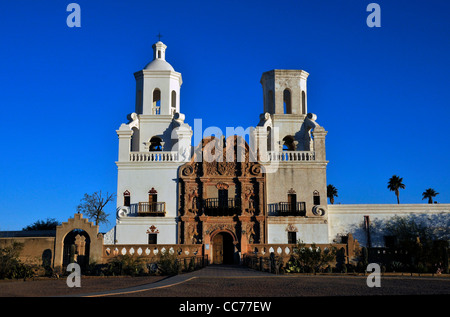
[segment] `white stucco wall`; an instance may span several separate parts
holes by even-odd
[[[328,213],[329,237],[331,243],[340,235],[345,235],[351,232],[356,240],[357,239],[361,245],[367,246],[367,239],[366,232],[363,228],[364,216],[368,215],[373,229],[371,229],[371,237],[372,247],[384,246],[383,222],[388,221],[395,216],[412,216],[419,221],[424,222],[430,226],[443,226],[449,228],[450,223],[445,224],[450,220],[450,204],[358,204],[350,205],[344,204],[334,205],[328,204]],[[444,223],[438,223],[436,222],[444,221]]]
[[[320,244],[324,244],[328,243],[328,227],[326,220],[317,218],[318,219],[308,219],[301,217],[268,217],[268,244],[288,244],[288,231],[293,229],[297,234],[297,240],[300,240],[304,243],[308,244],[313,243]]]
[[[168,217],[125,217],[120,219],[114,227],[105,235],[105,244],[148,244],[148,232],[151,232],[150,226],[156,227],[154,234],[157,230],[157,244],[176,244],[177,228],[176,218]]]
[[[178,168],[182,163],[170,162],[145,162],[139,163],[135,162],[123,163],[118,162],[119,169],[118,170],[117,207],[123,206],[123,194],[127,189],[130,193],[131,198],[130,200],[132,205],[141,202],[148,202],[148,193],[153,187],[157,192],[157,196],[158,202],[166,202],[166,217],[177,217],[177,206],[178,188],[177,184],[178,174],[177,176]]]

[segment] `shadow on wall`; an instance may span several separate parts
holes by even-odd
[[[398,216],[396,215],[386,219],[375,218],[371,219],[368,227],[365,220],[358,224],[354,224],[349,228],[348,232],[352,233],[353,237],[362,245],[376,247],[381,247],[385,246],[385,241],[386,237],[403,235],[418,236],[425,236],[433,240],[443,240],[450,241],[450,214],[443,212],[430,214],[412,214],[405,216]],[[347,233],[337,234],[335,241],[340,241],[340,237],[345,237]]]

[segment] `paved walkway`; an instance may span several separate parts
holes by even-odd
[[[266,272],[257,271],[244,266],[232,265],[210,265],[202,269],[192,272],[178,275],[166,278],[157,282],[121,289],[85,294],[75,295],[81,297],[99,297],[113,295],[130,294],[155,289],[164,288],[180,284],[193,279],[201,277],[212,277],[231,278],[242,277],[255,277],[274,276],[274,274]]]

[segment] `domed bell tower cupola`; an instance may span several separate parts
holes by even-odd
[[[267,151],[308,151],[313,150],[310,130],[317,125],[313,116],[308,115],[307,92],[307,80],[309,73],[303,70],[277,69],[262,73],[261,82],[263,90],[264,115],[260,126],[267,128],[266,134],[270,139],[267,143]],[[277,129],[278,139],[276,141],[272,135],[276,131],[272,129]],[[260,132],[261,138],[265,137]]]
[[[136,100],[135,111],[137,114],[150,115],[168,115],[172,116],[176,113],[180,113],[180,88],[182,84],[182,78],[180,73],[176,72],[172,66],[165,60],[167,46],[159,40],[157,43],[153,44],[153,60],[146,65],[144,69],[135,73],[136,85]]]
[[[307,79],[309,75],[306,71],[300,70],[292,70],[276,69],[263,73],[261,79],[261,83],[263,88],[264,106],[264,113],[274,114],[297,115],[307,116],[307,96],[306,89]]]

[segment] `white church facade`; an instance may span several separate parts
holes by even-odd
[[[255,127],[249,130],[249,143],[239,136],[205,137],[200,144],[192,144],[194,129],[185,122],[180,103],[182,76],[166,60],[166,45],[159,41],[153,45],[153,60],[140,71],[136,72],[136,102],[134,111],[117,131],[118,139],[117,217],[115,226],[104,235],[104,245],[200,244],[215,263],[221,263],[230,258],[229,253],[244,254],[250,245],[291,244],[301,240],[306,243],[327,244],[339,242],[340,237],[350,233],[363,245],[384,245],[382,235],[368,238],[363,225],[369,221],[386,220],[395,215],[450,214],[450,204],[384,205],[332,205],[327,203],[327,162],[325,144],[327,132],[318,122],[316,115],[308,111],[307,86],[308,73],[302,70],[272,70],[262,74],[263,110]]]

